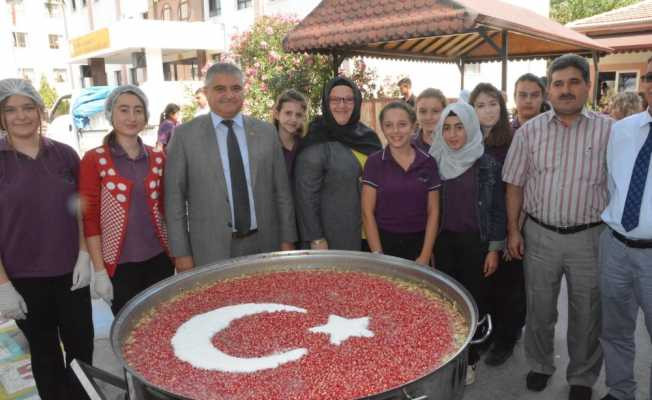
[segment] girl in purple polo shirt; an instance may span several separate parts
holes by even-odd
[[[370,155],[365,165],[362,181],[363,185],[361,198],[363,223],[371,252],[382,253],[413,260],[422,265],[429,265],[438,225],[439,207],[439,192],[440,182],[435,161],[431,156],[411,143],[410,139],[415,127],[416,117],[414,110],[404,102],[398,101],[387,104],[381,111],[380,118],[381,129],[388,143],[385,149]]]
[[[75,151],[67,145],[42,137],[41,128],[45,107],[40,96],[29,82],[19,79],[0,79],[0,128],[7,136],[0,135],[0,319],[14,319],[28,341],[30,350],[32,371],[40,398],[44,400],[87,399],[85,393],[69,366],[73,358],[91,364],[93,349],[93,331],[90,294],[88,286],[91,276],[90,263],[84,239],[79,228],[80,222],[76,196],[79,159]],[[65,350],[64,359],[60,342]]]
[[[428,152],[432,143],[432,136],[442,111],[447,105],[447,100],[443,93],[438,89],[431,88],[427,88],[419,94],[416,100],[415,110],[419,127],[412,140],[412,143],[423,151]]]
[[[473,108],[466,103],[459,102],[448,105],[444,110],[436,129],[430,153],[436,159],[442,181],[442,212],[440,228],[435,247],[435,264],[436,268],[452,276],[467,288],[477,303],[480,317],[487,313],[487,296],[489,288],[488,277],[492,275],[498,266],[499,258],[499,251],[503,249],[506,230],[506,220],[505,199],[501,177],[501,165],[484,151],[483,138],[478,119]],[[467,383],[472,383],[475,379],[475,369],[479,358],[478,345],[472,345],[469,351]]]
[[[292,178],[293,170],[299,141],[305,132],[305,127],[308,105],[306,97],[301,93],[293,89],[288,89],[279,96],[274,106],[273,113],[273,122],[278,132],[279,138],[281,142],[287,170],[290,179]]]

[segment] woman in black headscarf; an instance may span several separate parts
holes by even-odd
[[[359,121],[362,99],[360,91],[352,81],[343,77],[336,77],[326,84],[322,97],[322,115],[311,122],[307,136],[302,140],[295,163],[295,205],[301,239],[310,243],[310,249],[321,249],[360,250],[362,240],[360,194],[361,186],[360,181],[367,156],[381,149],[381,144],[375,132]]]

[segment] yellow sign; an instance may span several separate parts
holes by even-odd
[[[100,50],[105,49],[110,47],[110,40],[108,28],[104,28],[76,38],[71,40],[71,57],[76,57],[85,54]]]

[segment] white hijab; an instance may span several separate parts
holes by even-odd
[[[432,145],[429,152],[437,162],[440,175],[443,180],[453,179],[461,175],[469,169],[484,153],[483,136],[477,116],[474,109],[468,104],[464,102],[457,102],[448,105],[442,112],[439,120],[433,134]],[[445,120],[451,112],[454,112],[460,120],[465,128],[467,140],[464,146],[458,150],[451,150],[444,140],[442,131]]]

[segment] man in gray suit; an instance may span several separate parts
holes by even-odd
[[[218,63],[208,69],[205,81],[205,91],[211,111],[177,127],[168,147],[168,155],[165,170],[165,211],[170,247],[178,271],[185,271],[196,265],[203,265],[238,256],[278,250],[291,250],[297,238],[292,198],[282,150],[275,129],[271,124],[241,114],[244,97],[243,73],[234,64]]]

